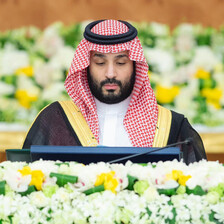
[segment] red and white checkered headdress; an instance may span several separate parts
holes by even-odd
[[[77,48],[71,65],[70,70],[65,82],[65,86],[68,93],[77,106],[78,106],[86,120],[92,132],[99,142],[99,124],[95,102],[88,85],[87,76],[87,68],[90,63],[90,51],[95,51],[103,53],[116,53],[124,51],[129,51],[129,59],[136,62],[136,77],[131,100],[123,123],[131,141],[133,146],[146,147],[150,147],[152,146],[155,133],[158,116],[158,108],[156,100],[148,78],[148,67],[141,44],[137,36],[135,38],[125,43],[111,44],[108,45],[104,44],[99,44],[91,42],[84,38],[80,43]],[[129,27],[122,22],[114,20],[106,20],[98,23],[91,29],[92,33],[106,36],[123,34],[129,31]]]

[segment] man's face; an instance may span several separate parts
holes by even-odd
[[[91,51],[90,58],[90,63],[88,73],[88,80],[90,89],[93,95],[100,101],[109,104],[119,103],[128,97],[132,92],[135,80],[135,74],[133,62],[129,59],[128,55],[128,51],[125,51],[117,53],[102,53],[94,51]]]

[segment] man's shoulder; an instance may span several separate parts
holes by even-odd
[[[172,117],[172,120],[183,120],[185,118],[184,114],[179,113],[175,111],[168,109],[167,108],[160,105],[158,105],[159,111],[163,111],[162,115],[163,114],[167,113],[171,113]]]
[[[175,111],[171,110],[173,120],[174,119],[182,119],[180,120],[186,119],[184,114],[179,113]]]
[[[47,105],[41,110],[37,116],[38,117],[50,116],[54,116],[60,113],[61,114],[63,110],[59,102],[60,101],[55,101]]]
[[[65,118],[66,117],[73,117],[78,115],[78,117],[82,117],[82,114],[80,110],[76,104],[71,100],[68,100],[64,101],[56,101],[51,103],[45,107],[44,107],[40,113],[43,116],[51,116],[55,117],[61,116]]]
[[[59,102],[57,101],[55,101],[45,106],[40,112],[41,113],[45,112],[50,113],[48,112],[53,112],[59,108],[60,106]]]

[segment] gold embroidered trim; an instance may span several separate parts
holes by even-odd
[[[63,109],[71,125],[78,137],[83,147],[84,146],[97,146],[98,144],[98,143],[91,131],[86,121],[78,107],[75,105],[73,101],[59,101],[59,102]]]
[[[171,111],[159,105],[158,106],[158,117],[157,126],[153,143],[153,147],[163,147],[167,145],[169,135],[170,131],[172,116],[172,115]]]

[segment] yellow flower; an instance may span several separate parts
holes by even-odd
[[[34,72],[33,69],[33,67],[32,66],[28,66],[26,67],[20,68],[16,70],[15,74],[18,75],[22,75],[23,74],[29,77],[32,77]]]
[[[157,85],[156,90],[156,97],[159,103],[164,104],[170,103],[173,102],[174,98],[179,94],[179,89],[181,89],[177,86],[168,87],[164,87],[160,85]]]
[[[22,175],[23,176],[32,174],[31,173],[31,168],[28,166],[24,166],[22,170],[18,170]]]
[[[212,105],[217,109],[221,109],[220,100],[222,96],[222,94],[223,94],[221,89],[219,88],[212,88],[214,89],[208,88],[204,88],[203,90],[202,88],[201,95],[204,96],[206,99],[207,103]]]
[[[167,180],[171,180],[171,179],[176,181],[181,185],[186,186],[186,184],[187,180],[191,178],[191,176],[189,175],[186,176],[186,174],[185,176],[181,170],[172,170],[172,172],[167,174],[166,173],[166,178]]]
[[[106,175],[105,173],[100,174],[102,175],[97,175],[97,180],[96,178],[95,186],[98,186],[104,184],[104,182]]]
[[[104,186],[105,190],[111,190],[114,194],[115,192],[115,190],[118,185],[118,183],[117,179],[113,178],[113,179],[108,180],[104,182]]]
[[[42,188],[42,184],[44,180],[44,175],[42,171],[40,170],[35,170],[31,172],[32,178],[30,184],[30,185],[34,185],[35,186],[37,190],[41,190]]]
[[[202,79],[210,79],[210,73],[203,69],[198,69],[194,76],[195,78]]]
[[[178,181],[178,180],[182,175],[183,177],[183,172],[179,170],[173,170],[172,172],[172,176],[174,180]]]
[[[42,184],[44,180],[44,175],[42,171],[40,170],[33,170],[33,172],[29,166],[24,166],[22,170],[17,170],[23,175],[21,176],[31,175],[31,181],[29,185],[33,185],[35,186],[37,190],[41,190],[42,188]]]
[[[183,175],[179,177],[178,182],[180,185],[186,186],[186,184],[187,180],[191,178],[191,176],[189,175],[187,176]]]
[[[37,101],[38,98],[37,95],[31,94],[26,90],[24,89],[18,89],[15,94],[16,99],[19,101],[20,105],[24,107],[25,108],[29,109],[31,107],[31,103]]]
[[[166,174],[166,179],[168,180],[172,180],[170,179],[177,181],[182,174],[183,176],[183,172],[179,170],[174,170],[170,173]]]
[[[115,192],[115,190],[118,185],[118,181],[115,177],[114,179],[115,172],[113,171],[112,171],[108,173],[103,173],[100,175],[98,175],[95,183],[95,186],[98,186],[103,184],[104,185],[104,189],[107,190],[111,190],[114,194]]]

